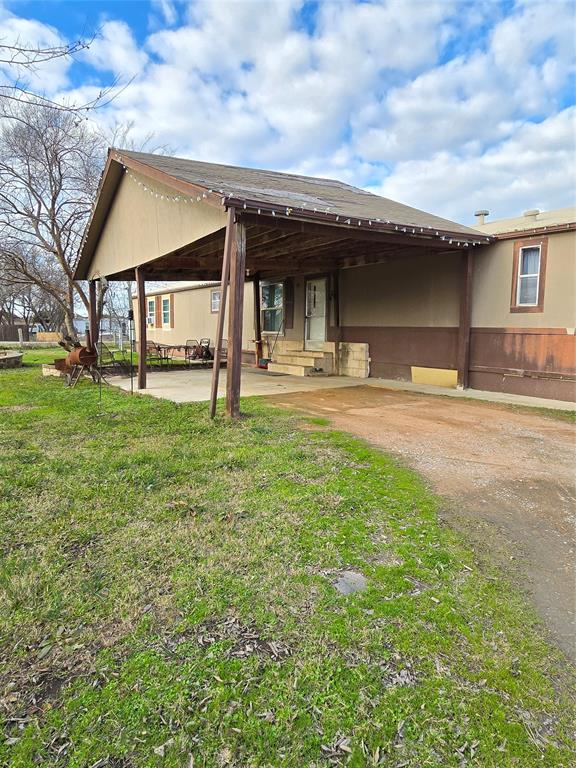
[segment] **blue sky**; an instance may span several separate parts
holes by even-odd
[[[99,129],[111,136],[115,126],[131,124],[130,138],[137,146],[152,134],[149,146],[168,146],[175,154],[207,160],[334,177],[465,223],[472,222],[474,209],[487,207],[495,218],[516,215],[526,208],[550,209],[574,204],[575,54],[575,3],[558,0],[437,0],[397,0],[305,2],[301,0],[200,0],[190,3],[163,0],[122,2],[0,1],[0,23],[2,39],[44,44],[71,40],[99,31],[93,46],[74,61],[61,61],[35,74],[30,85],[54,98],[82,102],[116,79],[124,87],[112,103],[92,116]]]

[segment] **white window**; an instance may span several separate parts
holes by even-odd
[[[148,298],[147,301],[147,309],[146,322],[147,326],[155,326],[155,298]]]
[[[517,306],[534,306],[538,305],[540,274],[541,250],[539,245],[520,248],[518,264],[518,277],[516,299]]]
[[[211,290],[211,313],[215,313],[219,312],[220,306],[221,296],[221,292],[218,288],[218,290]]]
[[[162,297],[162,327],[170,327],[170,297]]]
[[[278,332],[282,330],[283,323],[284,301],[283,282],[271,282],[261,284],[261,305],[262,331],[272,333]]]

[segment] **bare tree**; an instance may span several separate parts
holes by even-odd
[[[3,117],[13,117],[8,107],[18,104],[34,102],[37,106],[62,111],[76,113],[85,113],[110,103],[127,84],[118,89],[119,79],[115,78],[111,84],[99,90],[93,98],[79,104],[58,102],[32,90],[29,83],[30,76],[36,74],[47,64],[59,59],[73,59],[77,54],[90,48],[97,35],[88,38],[52,46],[36,46],[28,44],[18,39],[8,44],[4,38],[0,38],[0,68],[4,75],[5,82],[0,83],[0,109]]]
[[[152,153],[160,155],[171,155],[175,154],[174,148],[170,145],[166,143],[157,143],[155,137],[156,135],[154,131],[149,131],[140,139],[134,138],[135,122],[132,120],[125,122],[114,122],[110,129],[103,131],[102,135],[105,142],[108,146],[120,148],[133,151]]]
[[[0,251],[0,322],[9,323],[11,317],[18,317],[24,320],[29,328],[36,324],[40,326],[44,331],[58,331],[64,323],[64,313],[61,306],[47,290],[42,286],[30,283],[28,279],[20,273],[13,273],[12,264],[7,265],[4,256]]]
[[[104,155],[103,139],[73,113],[49,108],[39,103],[24,103],[11,106],[13,119],[4,123],[0,129],[0,253],[4,270],[13,284],[37,286],[47,293],[61,308],[68,334],[75,336],[74,324],[75,304],[77,299],[88,309],[88,300],[83,286],[73,279],[73,272],[82,235],[97,187]]]

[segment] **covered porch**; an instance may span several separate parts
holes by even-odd
[[[106,179],[115,179],[116,190],[128,178],[163,203],[168,197],[194,219],[195,227],[180,225],[178,248],[165,248],[171,237],[159,235],[134,249],[142,233],[123,234],[125,247],[133,251],[128,258],[112,258],[118,243],[107,246],[101,230],[114,202],[114,193],[109,191],[106,211],[100,206],[101,222],[95,227],[99,203],[87,232],[76,277],[90,279],[92,339],[97,338],[95,306],[97,279],[137,281],[138,390],[149,387],[145,361],[147,333],[145,298],[145,281],[199,280],[220,282],[220,302],[210,384],[211,416],[216,412],[216,398],[225,391],[227,414],[236,418],[240,412],[244,284],[252,283],[254,294],[254,324],[255,355],[261,356],[264,339],[285,345],[282,353],[287,361],[267,374],[256,373],[255,382],[275,381],[271,373],[290,373],[290,366],[317,368],[323,364],[329,374],[354,373],[355,367],[342,371],[340,348],[348,343],[342,335],[340,289],[342,272],[368,266],[415,259],[433,263],[448,258],[459,260],[459,301],[457,335],[457,376],[459,387],[467,387],[470,334],[470,301],[474,249],[489,239],[472,230],[335,182],[210,165],[211,178],[199,184],[196,178],[208,175],[202,164],[144,155],[111,152],[100,195],[106,190]],[[227,370],[224,387],[220,380],[220,361],[223,338],[227,338]],[[281,313],[275,314],[277,308],[270,286],[282,283]],[[294,295],[293,280],[305,281],[306,292]],[[195,174],[193,182],[183,178],[189,171],[181,164],[187,164]],[[255,174],[262,187],[253,187]],[[200,386],[200,380],[190,381],[191,386]],[[177,193],[167,196],[165,187]]]

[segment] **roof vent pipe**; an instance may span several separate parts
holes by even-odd
[[[540,212],[540,210],[536,208],[534,209],[530,209],[523,212],[523,216],[525,217],[529,217],[534,218],[538,216]]]
[[[485,222],[485,217],[489,216],[490,211],[486,210],[479,210],[474,213],[476,218],[479,225],[483,225]]]

